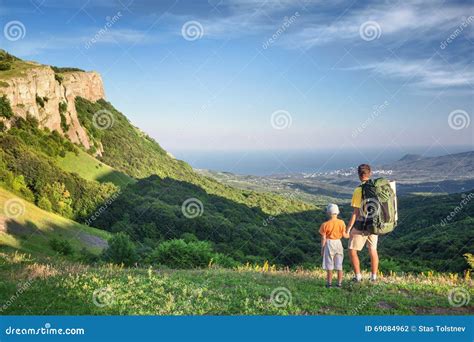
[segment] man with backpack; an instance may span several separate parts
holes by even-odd
[[[371,263],[371,273],[370,280],[374,282],[377,278],[379,260],[377,251],[378,235],[382,235],[393,231],[397,223],[397,209],[395,185],[386,179],[380,178],[373,180],[371,178],[372,173],[371,168],[368,164],[362,164],[358,166],[358,175],[361,183],[354,191],[351,203],[353,208],[353,212],[346,231],[350,232],[349,247],[349,254],[355,274],[354,281],[359,282],[362,280],[358,251],[361,251],[366,244],[368,249]]]

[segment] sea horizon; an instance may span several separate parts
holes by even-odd
[[[169,151],[173,156],[190,164],[193,168],[232,173],[241,175],[268,176],[286,174],[311,173],[326,172],[354,167],[362,163],[368,163],[375,167],[386,165],[396,161],[408,154],[418,154],[424,157],[435,157],[450,154],[472,151],[474,146],[461,145],[459,146],[443,146],[425,147],[421,146],[409,147],[389,147],[353,149],[340,149],[328,150],[320,149],[309,150],[305,149],[297,150],[255,150],[251,151],[239,150],[224,151],[220,150],[190,150],[178,149]]]

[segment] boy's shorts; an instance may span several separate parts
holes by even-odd
[[[327,239],[323,255],[323,264],[322,266],[324,270],[342,270],[343,258],[343,249],[342,245],[341,240],[331,240]]]
[[[354,250],[361,251],[367,242],[367,247],[368,249],[372,248],[377,249],[378,237],[378,235],[365,233],[354,228],[351,232],[348,247],[348,249],[352,249]]]

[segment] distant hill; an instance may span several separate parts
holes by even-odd
[[[469,151],[461,153],[451,154],[435,157],[422,157],[418,155],[407,155],[395,162],[377,168],[377,169],[392,170],[392,178],[399,180],[414,182],[440,181],[447,180],[465,180],[474,178],[474,151]]]
[[[415,154],[406,154],[406,155],[402,157],[399,161],[412,161],[419,160],[423,158],[421,155]]]

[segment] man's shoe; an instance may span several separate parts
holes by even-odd
[[[332,284],[328,283],[326,284],[326,288],[331,288],[332,286]]]
[[[342,283],[339,283],[335,286],[338,288],[342,288]]]
[[[362,282],[362,279],[358,279],[357,277],[353,277],[352,280],[353,282],[358,283]]]

